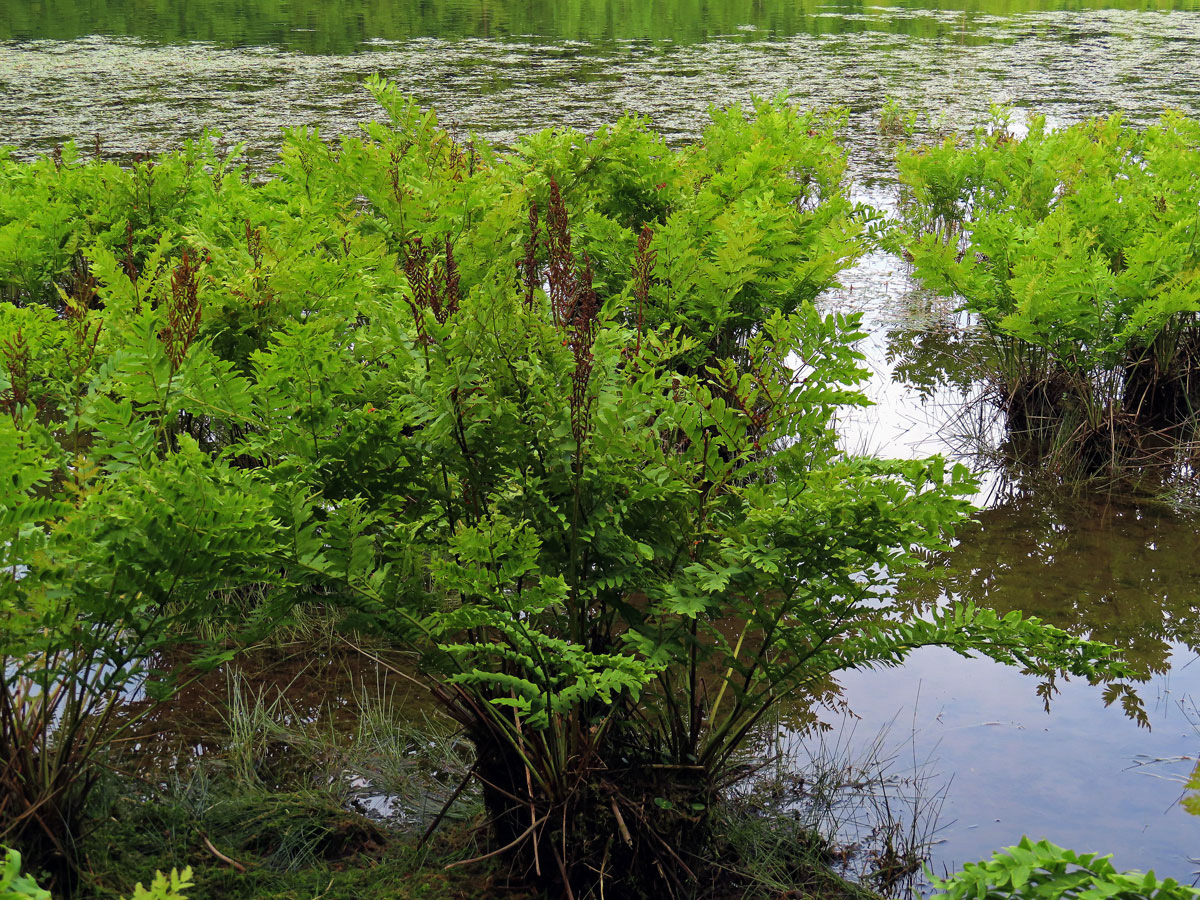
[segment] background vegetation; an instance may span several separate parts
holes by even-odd
[[[1114,116],[1051,131],[1041,117],[1031,119],[1026,136],[1017,138],[1009,131],[1006,112],[998,110],[993,125],[964,145],[949,137],[941,146],[900,153],[901,178],[911,195],[907,249],[920,279],[943,295],[958,297],[988,338],[980,363],[989,373],[994,401],[1007,417],[1012,453],[1071,474],[1112,476],[1149,462],[1190,465],[1196,410],[1200,408],[1197,373],[1200,249],[1196,240],[1197,183],[1193,175],[1200,156],[1200,132],[1196,122],[1170,113],[1155,127],[1138,131]]]
[[[529,36],[533,39],[600,40],[658,39],[686,43],[739,35],[746,25],[773,34],[821,34],[878,29],[924,37],[953,36],[958,24],[926,15],[898,18],[872,14],[878,4],[842,1],[832,7],[809,0],[787,0],[749,5],[724,0],[660,0],[644,4],[621,0],[499,0],[462,0],[436,4],[374,0],[335,0],[326,4],[311,0],[254,0],[245,4],[221,0],[193,0],[184,6],[164,0],[33,0],[0,8],[0,41],[36,37],[69,40],[93,34],[124,35],[172,42],[201,40],[238,47],[266,43],[312,53],[354,53],[366,50],[368,41],[401,41],[417,38],[497,38]],[[970,16],[1006,15],[1061,9],[1127,8],[1196,11],[1196,0],[1006,0],[952,0],[933,7]],[[900,0],[882,6],[902,9],[911,5]]]

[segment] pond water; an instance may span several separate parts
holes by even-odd
[[[360,83],[370,73],[386,74],[460,130],[503,142],[534,128],[564,124],[590,129],[627,109],[650,115],[663,131],[682,140],[702,127],[707,106],[784,92],[805,106],[845,106],[855,195],[884,208],[894,207],[893,141],[878,134],[878,115],[888,95],[922,112],[922,134],[984,122],[992,101],[1046,113],[1056,123],[1114,111],[1144,123],[1169,106],[1200,116],[1200,0],[1117,2],[1010,0],[882,0],[874,4],[804,0],[193,0],[31,0],[0,3],[0,140],[31,156],[73,137],[117,155],[171,148],[204,128],[215,128],[266,164],[283,125],[316,124],[329,137],[377,114]],[[1182,784],[1200,752],[1194,698],[1199,696],[1200,527],[1184,506],[1141,504],[1117,497],[1056,497],[985,474],[979,519],[936,566],[939,577],[911,591],[918,606],[953,597],[1036,613],[1064,627],[1113,641],[1154,674],[1142,692],[1153,729],[1139,728],[1086,684],[1066,683],[1046,714],[1030,680],[1014,671],[932,650],[919,653],[901,670],[848,675],[843,682],[863,740],[895,718],[891,740],[948,780],[934,864],[952,867],[1028,835],[1117,856],[1117,863],[1191,881],[1200,853],[1200,821],[1178,807]],[[874,255],[850,271],[826,304],[865,313],[873,408],[846,421],[848,447],[897,455],[961,451],[987,422],[963,417],[972,393],[970,372],[947,384],[926,377],[939,360],[956,358],[953,311],[915,290],[900,259]]]

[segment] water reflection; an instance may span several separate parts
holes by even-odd
[[[902,383],[922,400],[928,400],[951,388],[964,398],[977,392],[980,371],[973,363],[980,353],[976,336],[965,324],[962,316],[954,311],[953,304],[917,289],[906,295],[904,307],[897,311],[898,319],[886,333],[886,359],[891,368],[893,380]]]
[[[1195,651],[1200,645],[1200,532],[1194,519],[1167,509],[1129,504],[1110,497],[1022,496],[978,513],[977,520],[961,530],[956,547],[934,559],[931,579],[911,586],[914,603],[923,609],[944,600],[975,603],[1002,611],[1021,610],[1076,634],[1088,635],[1120,647],[1130,661],[1147,673],[1166,673],[1177,644]]]
[[[941,813],[943,843],[935,848],[934,867],[939,871],[989,856],[996,848],[1016,843],[1023,834],[1083,850],[1115,853],[1116,866],[1154,870],[1160,875],[1192,881],[1200,821],[1180,807],[1184,780],[1193,767],[1200,738],[1179,702],[1200,688],[1194,652],[1178,649],[1172,661],[1174,670],[1141,688],[1153,727],[1148,731],[1127,718],[1120,708],[1103,706],[1100,689],[1078,680],[1062,683],[1047,715],[1029,680],[1015,670],[982,660],[964,659],[946,650],[932,648],[917,652],[894,676],[851,672],[842,679],[846,700],[861,718],[859,729],[867,733],[897,717],[912,728],[914,757],[933,760],[930,769],[951,782]]]
[[[717,37],[820,35],[876,31],[922,38],[956,38],[967,43],[975,38],[971,26],[994,18],[1039,12],[1113,9],[1170,11],[1200,9],[1197,0],[890,0],[868,3],[857,0],[763,0],[750,4],[737,0],[445,0],[433,4],[416,0],[297,0],[282,4],[275,0],[193,0],[184,4],[161,0],[44,0],[38,3],[9,3],[0,8],[0,40],[72,40],[90,35],[131,36],[162,43],[210,42],[227,47],[272,46],[319,54],[349,54],[419,37],[502,39],[531,36],[554,41],[614,41],[634,39],[694,43]]]
[[[1200,694],[1200,621],[1200,521],[1182,505],[1150,504],[1108,495],[1063,494],[1042,481],[985,466],[1005,437],[1002,421],[982,396],[980,352],[954,303],[925,295],[912,284],[903,261],[876,254],[847,274],[846,287],[826,299],[831,308],[863,312],[868,334],[863,346],[872,375],[867,394],[878,404],[840,423],[847,448],[902,455],[948,452],[984,468],[985,478],[975,522],[962,529],[954,548],[931,559],[928,577],[905,584],[906,598],[918,611],[949,600],[972,601],[1004,611],[1020,609],[1068,630],[1112,642],[1152,680],[1138,688],[1152,727],[1140,728],[1119,705],[1105,707],[1102,687],[1076,681],[1061,683],[1048,717],[1030,679],[1011,669],[935,649],[920,651],[898,672],[849,674],[841,679],[845,700],[868,733],[898,717],[913,724],[913,756],[935,761],[931,769],[952,782],[940,817],[942,843],[935,848],[934,867],[954,868],[1028,835],[1101,852],[1116,851],[1118,866],[1149,868],[1187,881],[1192,879],[1200,823],[1185,811],[1200,811],[1200,779],[1183,799],[1200,744],[1193,698]]]

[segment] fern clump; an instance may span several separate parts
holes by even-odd
[[[1200,163],[1200,123],[1172,114],[1141,131],[1112,116],[1052,131],[1041,117],[1033,117],[1024,138],[1013,137],[1003,116],[962,145],[950,138],[940,146],[899,153],[900,172],[909,199],[905,243],[920,279],[935,290],[956,298],[974,315],[988,341],[980,360],[991,382],[993,399],[1006,414],[1014,448],[1066,473],[1117,475],[1133,464],[1187,461],[1200,405],[1200,249],[1195,237],[1200,188],[1193,174]]]

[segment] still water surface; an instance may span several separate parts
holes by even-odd
[[[107,153],[168,149],[205,128],[217,129],[265,165],[283,127],[310,123],[332,137],[377,114],[359,83],[372,72],[387,75],[458,129],[502,142],[535,128],[562,124],[591,129],[626,109],[650,115],[661,130],[683,141],[702,127],[707,106],[786,92],[804,106],[846,108],[855,195],[887,209],[894,205],[893,145],[875,126],[887,96],[924,111],[919,127],[925,134],[979,124],[994,101],[1045,113],[1056,123],[1114,111],[1144,123],[1169,106],[1200,116],[1200,0],[1112,2],[882,0],[874,4],[804,0],[247,0],[0,0],[0,140],[31,156],[67,139],[99,136]],[[1019,608],[1122,646],[1154,676],[1142,692],[1155,727],[1141,730],[1085,683],[1066,684],[1046,715],[1030,681],[1014,671],[930,649],[897,672],[854,673],[843,682],[863,738],[896,717],[891,740],[949,780],[935,864],[953,866],[1029,834],[1088,850],[1115,851],[1118,863],[1190,880],[1200,853],[1200,820],[1184,814],[1177,802],[1200,749],[1194,698],[1200,698],[1200,535],[1196,518],[1181,506],[1147,505],[1110,497],[1064,499],[1003,484],[987,476],[977,524],[964,531],[955,550],[935,562],[938,579],[912,590],[914,605],[966,597],[1004,610]],[[952,312],[914,289],[900,260],[875,255],[852,270],[826,304],[865,313],[873,409],[845,422],[851,448],[900,455],[959,451],[971,373],[958,373],[958,386],[928,379],[961,339]]]

